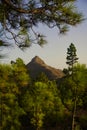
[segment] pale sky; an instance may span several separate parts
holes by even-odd
[[[26,64],[30,62],[33,57],[37,55],[38,56],[45,61],[45,63],[49,65],[59,69],[63,69],[63,68],[67,67],[66,62],[66,55],[67,49],[72,42],[75,46],[77,50],[77,55],[79,58],[79,63],[87,65],[87,20],[86,20],[81,24],[79,24],[79,25],[75,27],[71,27],[69,32],[65,35],[62,35],[62,36],[58,34],[58,30],[57,28],[51,29],[46,28],[48,27],[40,26],[40,32],[42,31],[43,34],[47,36],[48,45],[47,43],[42,49],[41,47],[37,45],[33,45],[28,49],[24,52],[16,48],[10,48],[12,49],[7,48],[4,52],[6,52],[7,55],[8,53],[8,57],[2,60],[4,61],[1,62],[10,63],[11,60],[14,60],[18,58],[19,57],[23,59],[23,60]],[[87,17],[87,0],[78,0],[78,10],[83,12],[83,13],[86,19]]]

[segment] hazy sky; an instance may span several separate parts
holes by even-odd
[[[86,64],[87,66],[87,20],[85,20],[83,23],[75,27],[71,27],[69,32],[67,34],[62,36],[58,34],[58,30],[57,28],[51,29],[46,28],[48,27],[41,26],[40,28],[40,32],[41,30],[43,34],[47,36],[47,38],[48,44],[47,44],[42,48],[37,45],[34,45],[32,46],[24,52],[21,51],[21,50],[13,48],[5,50],[8,55],[8,57],[7,58],[3,60],[6,63],[11,62],[9,61],[14,60],[19,57],[23,59],[25,63],[31,62],[30,61],[33,57],[37,55],[38,56],[44,60],[48,65],[61,69],[65,67],[67,67],[66,64],[66,55],[67,49],[71,43],[75,43],[74,44],[77,50],[77,55],[79,58],[79,62],[82,64]],[[82,11],[85,17],[86,18],[87,18],[87,0],[78,0],[78,7],[79,11]]]

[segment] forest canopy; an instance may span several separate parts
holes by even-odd
[[[86,65],[77,64],[74,68],[76,70],[73,74],[75,78],[74,81],[71,76],[72,75],[67,75],[61,79],[51,81],[48,78],[45,74],[41,74],[35,79],[31,78],[30,74],[22,60],[22,59],[18,58],[15,62],[11,61],[11,65],[1,64],[0,65],[0,130],[16,130],[14,129],[21,130],[29,130],[27,129],[34,130],[50,130],[48,129],[55,130],[66,130],[64,129],[71,130],[77,130],[75,129],[82,130],[86,130],[87,128],[87,69]],[[74,117],[74,128],[72,127],[73,121],[73,115]],[[76,103],[76,108],[74,105],[75,101]],[[74,109],[75,107],[75,112],[73,111]]]

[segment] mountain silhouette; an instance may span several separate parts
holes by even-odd
[[[44,73],[45,73],[50,80],[55,80],[63,77],[64,75],[65,74],[61,71],[63,70],[57,69],[46,64],[40,57],[36,56],[31,60],[32,61],[28,63],[27,66],[27,67],[29,71],[29,73],[32,78],[36,78],[37,76],[43,72]]]

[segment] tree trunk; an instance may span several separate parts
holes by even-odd
[[[74,105],[73,109],[72,122],[72,130],[75,130],[76,123],[75,119],[76,115],[76,111],[77,103],[77,88],[75,88],[75,94]]]
[[[74,105],[73,113],[72,117],[73,115],[72,120],[72,130],[75,130],[75,125],[76,121],[75,123],[76,110],[76,100],[75,98]]]

